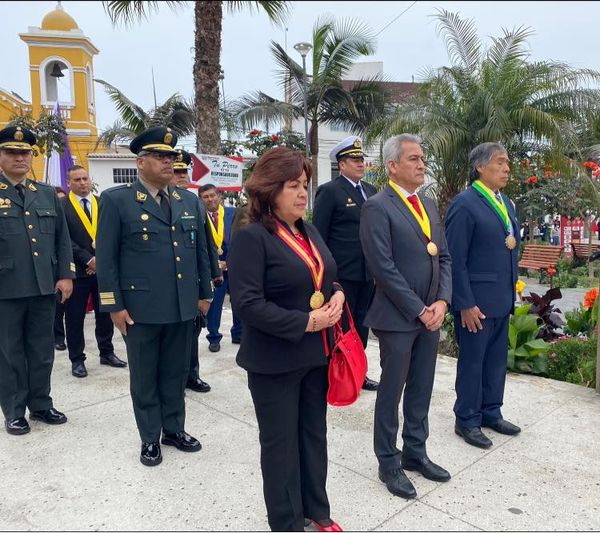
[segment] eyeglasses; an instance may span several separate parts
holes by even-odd
[[[178,154],[165,153],[157,152],[147,152],[142,155],[142,157],[146,157],[148,156],[160,161],[166,160],[167,159],[173,162],[177,159],[178,155]]]

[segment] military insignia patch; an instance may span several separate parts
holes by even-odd
[[[165,135],[163,140],[165,144],[169,144],[172,142],[173,138],[170,128],[167,128],[167,132]]]
[[[37,189],[33,183],[29,183],[28,188],[32,191],[34,192],[38,190]]]
[[[357,148],[362,148],[362,145],[360,140],[358,139],[356,139],[353,144],[354,147]]]
[[[17,127],[16,131],[14,135],[14,139],[17,141],[23,141],[24,137],[21,127]]]
[[[176,192],[178,191],[173,191],[172,195],[175,199],[180,200],[181,200],[181,196]]]
[[[0,207],[4,207],[5,202],[4,198],[0,198]]]
[[[145,202],[147,198],[147,194],[139,191],[137,191],[136,196],[136,200],[139,202]]]
[[[5,190],[9,187],[4,183],[0,183],[0,190]]]
[[[76,272],[75,264],[72,261],[70,264],[70,271],[72,272]]]

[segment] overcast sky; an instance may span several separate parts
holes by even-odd
[[[311,40],[312,27],[319,16],[326,14],[359,19],[369,25],[377,35],[377,52],[368,60],[383,61],[386,78],[395,81],[417,81],[421,67],[438,67],[449,63],[444,44],[436,32],[436,25],[432,16],[439,7],[475,20],[486,43],[489,36],[501,36],[502,29],[528,25],[536,32],[529,40],[532,58],[559,60],[577,66],[600,70],[600,58],[594,28],[600,18],[600,2],[455,2],[421,1],[410,7],[413,1],[365,2],[314,2],[292,2],[291,16],[286,29],[271,25],[265,15],[246,12],[225,15],[222,39],[222,66],[225,72],[225,94],[228,99],[259,89],[274,96],[282,96],[273,74],[276,67],[269,53],[269,44],[272,39],[285,45],[287,35],[288,53],[298,55],[293,49],[293,43]],[[144,108],[151,108],[153,104],[151,72],[154,68],[158,102],[176,92],[191,98],[194,32],[192,3],[173,12],[165,5],[147,21],[126,29],[112,26],[100,2],[65,1],[62,5],[101,52],[95,58],[95,76],[111,83]],[[17,92],[27,100],[31,97],[26,44],[19,39],[18,33],[26,32],[29,26],[40,26],[43,16],[57,5],[54,1],[0,2],[0,48],[2,52],[2,67],[0,71],[0,87]],[[96,85],[97,121],[101,129],[112,123],[118,116],[101,86]]]

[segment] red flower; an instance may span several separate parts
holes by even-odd
[[[600,168],[596,168],[596,169],[592,171],[592,175],[595,177],[600,177]]]
[[[557,272],[555,268],[551,267],[550,266],[547,270],[547,273],[549,277],[553,277]]]
[[[261,131],[255,128],[249,132],[250,137],[251,136],[256,136],[260,134],[261,132]]]
[[[583,166],[589,169],[595,170],[598,166],[595,162],[591,161],[587,161],[583,163]]]
[[[532,185],[538,182],[538,180],[537,176],[533,175],[527,179],[527,183],[531,185]]]
[[[272,133],[271,138],[274,142],[280,142],[280,137],[275,134],[273,134]]]
[[[598,296],[598,289],[599,288],[595,287],[586,292],[586,294],[585,292],[583,305],[584,309],[591,309],[593,306]]]

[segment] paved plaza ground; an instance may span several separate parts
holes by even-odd
[[[204,449],[190,455],[163,446],[164,462],[151,469],[139,464],[139,443],[128,388],[128,370],[100,366],[93,343],[93,314],[86,319],[89,376],[83,380],[72,377],[66,352],[57,352],[52,382],[55,405],[69,416],[69,423],[54,428],[32,420],[32,433],[19,437],[0,433],[0,530],[266,530],[267,524],[262,494],[257,426],[244,372],[235,365],[236,346],[225,336],[220,353],[209,353],[201,336],[201,376],[213,386],[208,394],[187,392],[187,431],[201,440]],[[328,487],[333,517],[347,530],[600,530],[600,397],[593,390],[570,384],[524,375],[508,375],[503,415],[524,428],[520,436],[511,438],[486,430],[495,445],[487,451],[466,445],[453,431],[455,360],[440,356],[432,400],[428,452],[431,458],[451,471],[452,481],[441,485],[409,472],[418,492],[418,499],[409,501],[391,495],[377,478],[377,464],[372,449],[374,393],[364,392],[353,407],[329,409],[329,468]],[[369,342],[370,377],[377,379],[379,374],[377,341]],[[116,336],[116,353],[125,359],[123,338]],[[231,323],[230,310],[224,310],[225,332]]]

